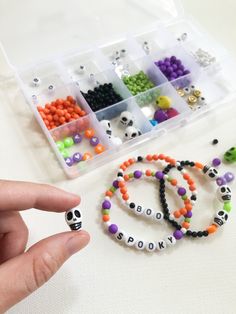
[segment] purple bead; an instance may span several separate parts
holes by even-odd
[[[221,160],[218,158],[214,158],[212,162],[212,165],[215,167],[219,166],[221,164]]]
[[[119,184],[118,180],[114,180],[116,181],[113,181],[113,188],[114,186],[117,190],[119,188]]]
[[[178,68],[178,70],[184,71],[185,69],[183,65],[179,65]]]
[[[187,75],[191,73],[190,72],[189,70],[185,70],[183,73],[183,75]]]
[[[161,65],[160,68],[161,71],[164,72],[166,71],[166,66],[165,65]]]
[[[82,136],[80,134],[76,134],[73,136],[73,140],[75,144],[77,144],[81,142],[82,140]]]
[[[154,115],[154,120],[158,121],[158,123],[160,123],[168,119],[168,117],[165,111],[160,109],[156,110],[156,111]]]
[[[164,64],[165,63],[161,60],[157,62],[154,63],[158,66],[160,66]]]
[[[173,71],[173,69],[170,65],[167,69],[167,73],[172,73]]]
[[[233,181],[235,177],[233,173],[232,172],[228,172],[224,174],[224,178],[227,182],[228,183]]]
[[[135,171],[134,172],[134,177],[138,179],[142,177],[142,172],[138,170],[137,170]]]
[[[186,215],[184,216],[187,218],[191,218],[192,216],[192,211],[188,211]]]
[[[226,183],[226,182],[225,178],[221,177],[218,177],[216,180],[217,185],[220,186],[227,184]]]
[[[176,56],[171,56],[171,58],[170,59],[172,63],[176,61],[177,57],[176,59]]]
[[[183,65],[182,64],[181,60],[177,59],[175,62],[176,65],[177,63],[177,66]]]
[[[73,164],[73,159],[70,157],[69,157],[65,158],[66,165],[67,164],[70,168]]]
[[[81,154],[78,152],[73,155],[73,160],[74,162],[78,162],[81,161],[83,156],[81,155],[83,154]]]
[[[165,64],[166,62],[170,62],[171,61],[170,58],[168,58],[168,57],[164,59]]]
[[[172,79],[176,79],[178,76],[176,72],[172,72],[174,73],[171,73],[171,77]]]
[[[168,60],[166,63],[165,61],[165,65],[167,68],[171,66],[171,64]]]
[[[116,234],[118,230],[118,226],[116,224],[112,224],[108,227],[110,228],[108,229],[111,234]]]
[[[184,235],[182,231],[181,230],[177,230],[173,233],[173,237],[174,236],[176,240],[180,240],[183,236]]]
[[[155,177],[159,180],[160,180],[164,178],[164,176],[163,172],[159,171],[157,171],[155,175]]]
[[[186,189],[182,187],[179,187],[178,189],[178,193],[180,196],[184,196],[186,193]]]
[[[99,145],[99,141],[98,137],[92,137],[90,140],[90,144],[93,146],[97,146],[98,143]]]
[[[181,70],[177,70],[177,72],[176,72],[178,76],[179,77],[183,75],[183,71]]]
[[[106,200],[104,200],[102,204],[102,208],[105,209],[110,209],[111,208],[111,204],[110,201]]]
[[[172,67],[175,72],[178,68],[179,67],[175,64],[173,64]]]

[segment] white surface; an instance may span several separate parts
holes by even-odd
[[[27,299],[11,309],[8,313],[27,314],[55,313],[60,314],[104,314],[179,313],[230,314],[236,313],[236,267],[236,214],[233,210],[229,222],[218,234],[203,240],[184,240],[163,254],[147,254],[128,249],[111,240],[101,229],[99,205],[102,194],[113,179],[116,168],[125,157],[72,182],[65,178],[49,146],[36,123],[15,82],[11,82],[6,85],[1,85],[0,127],[2,147],[0,157],[2,178],[9,179],[27,180],[50,183],[81,195],[85,229],[91,233],[91,244],[83,251],[69,260],[51,281]],[[190,159],[208,162],[215,156],[221,156],[224,151],[235,144],[235,123],[236,107],[233,103],[214,112],[197,122],[150,143],[141,149],[139,153],[154,152],[163,152],[180,159]],[[215,1],[190,1],[184,0],[185,8],[208,28],[216,38],[232,50],[236,58],[235,35],[232,30],[236,28],[234,15],[236,4],[232,1],[223,1],[215,5]],[[32,210],[22,214],[30,229],[29,245],[47,236],[67,229],[63,216]],[[166,226],[150,225],[129,215],[124,211],[115,206],[112,219],[128,230],[150,239],[159,239],[171,230]],[[200,186],[204,181],[196,179],[201,192],[199,202],[195,209],[193,227],[204,226],[210,221],[216,209],[214,188],[210,185]],[[155,196],[157,190],[151,183],[143,185],[138,183],[135,197],[132,183],[130,190],[133,197],[144,204],[155,206],[158,200]],[[6,1],[0,0],[0,7],[15,12],[18,1]],[[40,15],[47,11],[49,3],[45,1],[40,1]],[[10,91],[14,102],[10,102],[5,95],[6,88]],[[219,143],[216,147],[210,144],[213,138],[219,138]],[[19,42],[16,38],[14,49],[18,48]],[[57,7],[57,2],[51,1],[50,5]],[[144,200],[138,197],[143,192]],[[236,169],[234,165],[226,170]],[[21,4],[26,5],[28,1],[22,1]],[[234,203],[236,190],[234,185]],[[6,37],[9,30],[5,30]],[[0,73],[4,70],[1,66]],[[128,23],[125,19],[122,23]]]

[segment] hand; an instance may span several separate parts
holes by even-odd
[[[87,245],[89,241],[89,236],[87,232],[83,231],[70,231],[54,235],[35,244],[24,253],[28,238],[28,230],[18,211],[33,208],[55,212],[63,212],[80,204],[80,197],[50,186],[23,182],[6,181],[0,180],[0,313],[4,313],[8,309],[33,292],[51,278],[69,257]]]

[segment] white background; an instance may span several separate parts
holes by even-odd
[[[46,140],[42,134],[14,81],[1,87],[0,132],[1,136],[0,171],[1,178],[33,181],[50,183],[67,190],[81,195],[85,229],[91,233],[91,243],[85,250],[70,259],[54,277],[46,285],[8,312],[19,314],[65,313],[96,314],[186,313],[227,314],[236,313],[236,244],[236,212],[232,211],[229,223],[215,235],[206,239],[193,241],[185,239],[163,254],[148,254],[137,252],[119,245],[110,239],[101,229],[99,206],[102,194],[111,183],[116,168],[125,157],[76,180],[67,180],[59,166]],[[218,109],[202,119],[165,137],[150,143],[140,149],[140,153],[155,152],[163,152],[180,159],[193,159],[206,163],[216,156],[221,156],[230,147],[236,145],[235,132],[235,119],[236,111],[235,102]],[[236,56],[235,34],[236,22],[235,17],[236,3],[232,0],[219,1],[207,0],[192,1],[183,0],[185,10],[196,18],[210,33]],[[30,210],[23,215],[30,230],[29,246],[39,240],[52,234],[67,230],[63,215]],[[114,221],[128,230],[150,239],[159,239],[171,231],[166,225],[159,227],[145,223],[129,215],[125,211],[114,206]],[[216,209],[215,194],[215,187],[196,177],[200,193],[193,227],[206,226],[211,220]],[[152,183],[144,184],[140,182],[135,185],[138,196],[142,193],[143,198],[134,195],[134,185],[130,186],[130,192],[133,198],[140,202],[154,207],[158,200],[156,196],[158,189]],[[0,5],[15,14],[17,1],[1,1]],[[40,1],[41,10],[39,14],[47,10],[48,5],[57,7],[58,1]],[[13,104],[6,97],[6,87],[15,100]],[[211,146],[212,138],[219,138],[218,146]],[[12,31],[5,28],[4,33],[6,38]],[[229,170],[236,169],[234,165],[222,168]],[[6,69],[3,63],[0,69],[1,75]],[[15,50],[19,45],[19,41],[15,39]],[[23,5],[29,1],[20,1]],[[234,195],[236,190],[233,186]]]

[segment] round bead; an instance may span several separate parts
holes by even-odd
[[[66,149],[65,149],[61,151],[61,153],[63,157],[64,158],[68,158],[69,156],[70,155],[68,150]]]
[[[156,212],[155,212],[153,216],[154,220],[158,221],[162,221],[164,217],[163,213],[159,211],[158,211]]]
[[[82,153],[81,155],[78,151],[77,153],[73,154],[73,161],[76,162],[80,162],[82,159]]]
[[[163,109],[158,109],[157,111],[156,109],[154,116],[154,120],[158,121],[158,123],[160,123],[166,121],[168,119],[168,115],[167,115],[166,111],[162,110]]]
[[[99,154],[105,151],[105,147],[101,144],[99,144],[95,146],[95,150],[96,154]]]
[[[155,177],[159,180],[163,179],[164,175],[163,172],[159,171],[158,171],[155,173]]]
[[[72,137],[68,137],[64,139],[64,145],[66,148],[71,147],[74,143],[74,142]]]
[[[157,249],[158,251],[162,251],[162,250],[166,249],[167,245],[165,241],[163,240],[161,240],[157,242]]]
[[[172,235],[168,235],[170,236],[165,237],[165,239],[164,239],[167,245],[170,246],[174,246],[176,243],[176,238]]]
[[[91,138],[95,135],[95,133],[94,129],[91,128],[87,129],[84,133],[86,138],[90,139]]]
[[[93,146],[95,146],[99,144],[99,140],[98,137],[92,137],[90,140],[90,144]]]
[[[225,185],[227,183],[224,177],[218,177],[216,180],[217,185],[220,186]]]
[[[71,157],[67,157],[66,159],[65,157],[65,161],[67,165],[67,166],[71,167],[73,164],[73,159]]]
[[[61,141],[57,141],[56,144],[58,149],[61,151],[65,148],[64,143]]]
[[[88,152],[84,153],[82,160],[83,158],[83,162],[84,161],[88,160],[92,158],[92,154]]]
[[[166,111],[168,118],[169,119],[170,119],[178,115],[179,113],[175,108],[171,108]]]
[[[214,145],[218,144],[219,140],[218,142],[218,139],[213,139],[212,144]]]
[[[152,217],[154,214],[154,210],[150,209],[152,208],[148,208],[144,210],[144,215],[147,217]]]
[[[75,144],[81,143],[82,139],[82,136],[80,134],[76,134],[72,137]]]
[[[192,216],[192,211],[188,211],[185,216],[187,218],[191,218]]]
[[[120,230],[117,231],[119,232],[117,232],[115,237],[116,237],[117,240],[121,242],[121,241],[125,241],[126,239],[126,233],[124,231]]]
[[[145,247],[148,252],[152,252],[156,250],[157,247],[155,242],[147,242]]]
[[[108,229],[111,234],[116,234],[118,230],[118,226],[115,224],[111,224]]]
[[[143,214],[144,210],[145,210],[144,207],[140,206],[142,205],[137,205],[134,211],[136,215],[140,215]]]
[[[127,236],[126,237],[125,242],[127,246],[133,246],[134,245],[136,241],[134,236],[130,235],[129,235]]]
[[[224,179],[225,179],[227,183],[232,182],[235,178],[234,174],[231,172],[226,172],[224,175]]]
[[[104,209],[110,209],[111,208],[111,204],[110,201],[106,200],[104,202],[103,200],[102,207]]]
[[[138,179],[142,177],[142,172],[138,170],[137,170],[135,171],[134,172],[134,177]]]
[[[181,230],[177,230],[173,233],[173,237],[174,236],[176,240],[180,240],[183,236],[184,235],[182,231]]]
[[[146,246],[146,242],[142,240],[137,240],[135,243],[135,248],[138,250],[143,250]]]
[[[214,167],[218,167],[221,163],[221,160],[218,158],[214,158],[212,162],[212,164]]]
[[[184,196],[186,193],[186,189],[182,187],[179,187],[177,192],[179,192],[177,193],[181,196]]]
[[[113,181],[113,188],[114,186],[117,190],[119,187],[119,182],[120,181],[117,180]]]

